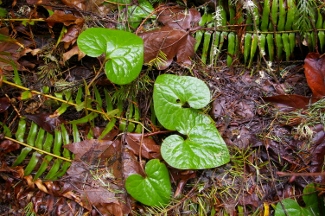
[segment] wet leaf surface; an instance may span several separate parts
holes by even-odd
[[[174,57],[176,57],[178,63],[188,68],[191,64],[191,59],[194,54],[194,45],[196,41],[191,35],[190,30],[197,26],[198,26],[198,22],[201,18],[200,14],[196,9],[192,8],[188,11],[178,7],[167,7],[158,15],[158,19],[164,26],[159,29],[137,34],[144,39],[144,45],[145,49],[144,58],[145,63],[149,63],[156,62],[155,66],[156,65],[159,70],[163,70],[167,68],[173,61]]]
[[[192,49],[194,42],[192,35],[196,30],[202,12],[189,7],[196,3],[187,1],[189,9],[169,4],[155,7],[155,15],[146,17],[149,13],[134,13],[140,21],[145,17],[148,21],[138,29],[157,28],[152,31],[139,33],[145,40],[145,62],[153,64],[156,57],[163,59],[163,51],[167,56],[158,67],[167,71],[143,70],[131,89],[127,89],[128,94],[135,92],[133,86],[149,87],[136,95],[141,113],[140,121],[151,130],[149,139],[145,133],[141,142],[141,134],[123,133],[115,127],[102,141],[97,140],[107,123],[107,118],[99,118],[90,124],[79,124],[78,129],[82,142],[71,143],[67,147],[76,153],[68,174],[56,181],[33,180],[33,176],[23,176],[28,157],[21,166],[11,167],[17,155],[19,144],[6,140],[1,140],[0,181],[0,214],[13,215],[24,215],[24,208],[31,202],[36,214],[71,215],[87,214],[92,215],[138,215],[153,214],[151,209],[131,198],[125,190],[125,179],[134,173],[145,179],[144,164],[150,159],[161,159],[160,148],[168,135],[179,133],[164,130],[151,115],[150,107],[153,83],[158,74],[170,73],[197,77],[209,85],[211,103],[202,112],[209,113],[230,151],[230,162],[216,169],[198,170],[178,170],[166,165],[171,179],[173,196],[176,204],[169,207],[168,215],[197,215],[199,211],[210,214],[214,211],[235,215],[240,214],[249,215],[266,213],[265,204],[274,204],[285,198],[295,197],[300,203],[304,187],[311,182],[319,183],[318,194],[324,193],[324,179],[323,170],[325,150],[323,118],[324,108],[324,56],[313,53],[307,55],[304,66],[299,61],[274,63],[271,72],[261,64],[249,71],[239,65],[229,68],[224,66],[223,53],[219,59],[216,67],[202,67]],[[13,69],[17,69],[25,87],[41,91],[44,86],[50,88],[50,95],[61,89],[60,84],[65,83],[64,89],[75,89],[88,83],[95,75],[104,59],[101,55],[96,59],[85,57],[76,44],[76,40],[82,30],[90,26],[103,26],[110,29],[127,26],[128,17],[123,17],[122,13],[132,14],[132,9],[139,9],[141,5],[128,0],[129,5],[120,11],[122,6],[97,0],[88,2],[76,0],[72,1],[26,0],[27,4],[19,1],[2,1],[1,7],[7,11],[10,18],[25,18],[29,21],[3,21],[0,31],[0,70],[1,74],[0,111],[0,121],[10,127],[6,135],[15,138],[20,114],[26,116],[50,133],[60,121],[52,114],[59,104],[32,94],[26,101],[14,100],[20,97],[21,91],[2,82],[3,76],[12,81]],[[89,98],[94,101],[93,86],[97,86],[100,92],[104,89],[113,92],[121,87],[114,85],[100,74],[100,80],[95,80],[88,90],[83,92],[81,99]],[[61,117],[65,120],[74,120],[85,115],[84,111],[71,108]],[[127,107],[133,98],[121,104],[122,117],[127,111]],[[107,101],[102,101],[102,107],[106,113]],[[191,103],[183,103],[185,109],[191,107]],[[191,66],[190,71],[178,66]],[[30,20],[39,18],[45,21],[39,22]],[[142,86],[143,77],[149,80]],[[71,128],[66,124],[71,139]],[[139,161],[140,145],[142,161]],[[275,211],[269,206],[270,214]],[[5,133],[0,125],[1,135]],[[184,132],[189,128],[181,126]],[[100,103],[92,103],[93,108]],[[279,171],[287,175],[282,177]],[[200,91],[193,96],[200,95]]]
[[[140,145],[141,147],[141,156],[147,159],[161,159],[160,150],[160,146],[156,144],[154,140],[153,139],[148,137],[143,137],[142,139],[142,134],[130,133],[129,133],[125,135],[125,139],[127,144],[127,148],[129,148],[135,155],[139,155],[140,151]]]
[[[267,102],[270,102],[276,105],[282,110],[287,110],[291,109],[289,107],[296,109],[306,109],[309,104],[310,104],[311,100],[310,98],[304,96],[298,95],[279,95],[275,96],[267,97],[262,98]]]
[[[4,112],[10,107],[11,103],[10,104],[10,99],[6,97],[2,97],[1,99],[0,97],[0,113],[3,112]]]
[[[325,85],[324,81],[325,73],[325,57],[320,57],[320,55],[315,53],[309,53],[305,59],[304,70],[305,68],[305,73],[308,84],[308,85],[311,89],[313,93],[313,97],[316,98],[320,98],[324,96],[325,94]]]
[[[61,120],[60,120],[59,116],[53,115],[51,115],[47,113],[39,113],[37,114],[26,114],[25,117],[30,120],[34,121],[35,123],[46,131],[50,133],[53,133],[56,127],[61,124]]]
[[[138,174],[130,175],[126,181],[125,186],[129,194],[137,200],[146,205],[153,206],[163,206],[168,204],[171,198],[171,184],[169,178],[169,174],[165,164],[156,159],[149,161],[146,165],[145,170],[146,176],[144,177]]]

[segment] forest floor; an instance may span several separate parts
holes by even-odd
[[[107,28],[115,28],[120,21],[115,4],[104,5],[100,4],[84,5],[83,1],[38,1],[29,0],[21,2],[2,1],[1,7],[7,11],[11,19],[1,21],[0,34],[8,37],[0,40],[0,70],[1,74],[0,105],[2,134],[0,167],[0,215],[160,215],[273,215],[277,204],[285,198],[295,199],[304,207],[302,196],[304,188],[311,183],[317,183],[316,191],[320,198],[324,191],[324,176],[323,169],[325,149],[324,119],[323,115],[325,102],[315,92],[316,81],[307,83],[304,58],[289,62],[278,61],[268,66],[262,60],[256,62],[249,69],[237,58],[229,68],[225,60],[228,53],[222,52],[216,64],[206,65],[202,63],[199,54],[193,55],[191,68],[185,68],[174,62],[164,70],[158,70],[153,67],[144,66],[139,79],[131,84],[122,87],[109,82],[103,72],[95,73],[101,65],[95,58],[83,57],[76,48],[76,39],[85,26],[103,26]],[[159,148],[162,141],[170,131],[163,130],[152,118],[151,104],[154,79],[160,74],[170,74],[194,76],[202,80],[209,86],[212,97],[211,102],[204,112],[210,114],[230,153],[230,162],[214,169],[198,170],[178,170],[168,167],[170,173],[173,191],[173,201],[165,208],[149,207],[137,202],[126,193],[123,178],[141,168],[146,159],[161,158]],[[123,110],[122,115],[126,116],[130,110],[130,104],[139,109],[140,116],[139,120],[150,130],[145,132],[146,157],[139,164],[139,149],[141,133],[129,132],[118,124],[122,125],[122,121],[117,121],[115,128],[100,142],[96,139],[88,139],[91,130],[92,138],[98,138],[108,122],[99,117],[86,121],[77,121],[89,113],[71,106],[55,120],[49,120],[60,106],[50,98],[38,95],[31,91],[29,97],[22,94],[25,89],[19,88],[14,72],[16,68],[21,80],[21,85],[30,90],[42,92],[47,85],[49,89],[48,94],[57,97],[56,93],[70,89],[74,98],[79,87],[85,88],[86,84],[93,83],[88,90],[96,108],[96,90],[104,98],[105,92],[110,92],[113,98],[113,107],[117,106]],[[31,135],[31,122],[37,123],[35,135],[43,128],[44,134],[53,133],[60,122],[66,124],[68,136],[72,144],[68,148],[74,155],[70,168],[64,175],[55,180],[46,180],[43,175],[37,180],[32,180],[40,163],[26,175],[32,152],[17,166],[12,166],[20,155],[23,147],[5,138],[10,135],[18,140],[21,115],[27,119],[24,125],[28,130],[22,132],[22,141]],[[309,56],[310,61],[319,57],[319,66],[324,61],[322,57]],[[78,130],[68,123],[74,120]],[[47,172],[53,166],[52,162],[47,166]],[[55,11],[50,16],[48,10]],[[305,57],[307,52],[298,55]]]

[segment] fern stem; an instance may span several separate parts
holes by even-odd
[[[18,141],[9,137],[5,136],[4,139],[7,139],[13,142],[15,142],[19,144],[32,149],[44,154],[52,156],[56,158],[70,162],[72,162],[72,160],[56,155],[40,149],[33,146],[27,144],[23,142]]]
[[[23,86],[18,85],[14,83],[10,82],[6,80],[2,80],[2,83],[4,83],[22,90],[29,91],[33,94],[40,95],[63,103],[76,107],[78,107],[78,105],[74,103],[61,99],[57,98],[57,97],[33,90],[30,89]],[[126,118],[115,116],[113,117],[122,120],[124,120],[135,123],[140,125],[145,129],[150,132],[150,130],[144,126],[141,122],[132,120]],[[110,119],[107,114],[103,111],[96,110],[88,107],[85,107],[86,110],[100,114],[104,116],[109,120],[111,120]]]

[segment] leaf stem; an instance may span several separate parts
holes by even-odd
[[[18,85],[14,83],[10,82],[6,80],[2,80],[2,83],[4,83],[17,88],[25,91],[29,91],[33,94],[40,95],[63,103],[76,107],[78,107],[78,105],[74,103],[61,99],[58,98],[54,96],[46,94],[43,93],[35,90],[32,90],[23,86]],[[144,126],[142,122],[136,121],[121,117],[115,116],[113,117],[115,118],[131,122],[141,125],[142,127],[148,131],[150,131],[149,129]],[[86,110],[100,114],[104,116],[108,119],[110,119],[104,111],[97,110],[87,107],[85,107]]]
[[[5,136],[4,139],[7,139],[13,142],[15,142],[19,144],[32,149],[47,155],[58,158],[59,159],[64,160],[69,162],[73,161],[67,158],[62,157],[51,153],[40,149],[35,147],[22,142],[16,140],[12,138]]]

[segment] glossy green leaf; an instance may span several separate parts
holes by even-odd
[[[210,91],[204,82],[198,79],[193,77],[169,75],[165,74],[158,77],[155,83],[153,96],[155,113],[160,123],[166,128],[170,130],[176,130],[187,137],[184,138],[178,135],[173,135],[166,138],[163,142],[161,148],[161,153],[164,160],[172,167],[180,169],[206,169],[216,167],[227,163],[230,159],[229,152],[225,143],[219,134],[212,120],[206,115],[197,110],[202,108],[208,104],[210,100]]]
[[[102,28],[89,28],[80,34],[78,38],[78,46],[81,51],[88,55],[92,57],[97,57],[103,54],[105,55],[106,62],[105,63],[105,72],[108,79],[114,83],[122,85],[127,84],[134,80],[139,74],[142,68],[143,60],[144,56],[143,40],[136,35],[125,31],[108,29]]]
[[[36,166],[41,157],[41,154],[35,151],[36,152],[33,152],[32,156],[29,160],[29,162],[24,171],[24,175],[26,176],[30,174]]]
[[[145,0],[139,0],[138,3],[140,4],[128,7],[128,20],[130,24],[133,28],[137,28],[140,23],[141,23],[142,19],[149,17],[151,13],[152,13],[154,9],[152,5],[149,1]],[[151,17],[152,18],[156,17],[155,16]]]
[[[303,194],[303,199],[305,203],[305,207],[300,206],[295,200],[288,198],[283,200],[276,205],[275,212],[275,216],[294,216],[299,215],[303,216],[307,215],[314,216],[318,216],[320,215],[319,204],[319,200],[315,189],[315,185],[313,184],[308,184],[304,189]]]
[[[6,16],[8,12],[6,11],[7,10],[1,7],[0,10],[0,18],[2,18],[6,17]]]
[[[178,76],[169,74],[159,75],[156,81],[154,87],[153,97],[154,101],[154,107],[157,118],[162,125],[167,129],[172,130],[177,130],[181,132],[181,128],[184,128],[184,123],[189,122],[189,118],[194,119],[200,118],[204,123],[209,123],[210,120],[206,117],[201,114],[199,118],[199,112],[195,109],[200,109],[204,107],[209,103],[210,99],[210,93],[209,89],[204,82],[196,78],[187,76]]]
[[[229,162],[230,158],[228,150],[226,145],[222,138],[213,124],[197,124],[189,130],[186,139],[178,135],[172,135],[166,138],[163,142],[161,148],[161,152],[162,156],[167,163],[171,166],[178,169],[206,169],[216,167],[224,164]]]
[[[134,174],[129,176],[126,180],[125,186],[128,193],[134,198],[140,202],[146,205],[151,206],[163,206],[168,204],[171,198],[171,185],[168,171],[166,166],[157,159],[149,161],[146,165],[145,170],[147,176],[145,178],[138,174]]]

